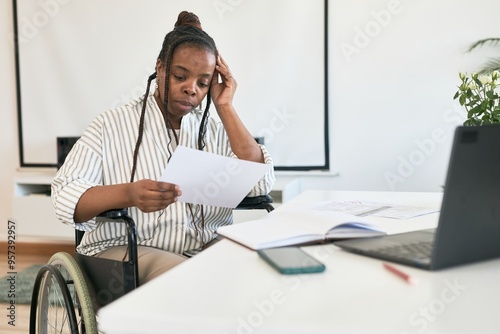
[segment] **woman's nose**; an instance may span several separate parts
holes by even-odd
[[[184,87],[184,93],[188,95],[195,95],[196,93],[195,84],[193,83],[186,83],[186,85]]]

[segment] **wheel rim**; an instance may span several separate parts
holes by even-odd
[[[64,276],[54,267],[47,266],[48,269],[44,271],[41,280],[38,299],[37,316],[38,319],[37,332],[42,334],[61,333],[74,333],[78,329],[75,310],[78,304],[74,305],[73,300],[75,300],[73,295],[69,290]]]

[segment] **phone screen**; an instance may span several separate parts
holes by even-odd
[[[273,267],[281,273],[286,274],[315,273],[325,271],[325,265],[306,253],[298,247],[283,247],[281,248],[272,248],[257,251],[260,256]]]

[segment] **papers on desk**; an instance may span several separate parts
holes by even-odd
[[[268,172],[270,165],[231,158],[189,148],[182,146],[178,146],[159,180],[179,185],[182,194],[178,200],[182,202],[232,208],[236,207],[264,175]]]
[[[399,219],[408,219],[432,213],[438,212],[438,209],[434,209],[422,207],[390,204],[367,201],[327,201],[316,204],[314,208],[318,210],[323,210],[341,212],[354,215],[359,217],[368,216],[372,216]]]

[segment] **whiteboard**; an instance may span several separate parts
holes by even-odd
[[[239,85],[233,103],[253,137],[262,137],[273,158],[276,170],[300,170],[329,169],[328,148],[326,81],[327,4],[325,0],[195,0],[185,1],[163,0],[44,0],[40,1],[16,0],[14,10],[17,41],[19,138],[21,167],[56,167],[57,159],[56,137],[78,137],[98,114],[121,105],[144,94],[148,76],[154,72],[154,67],[165,34],[173,29],[178,13],[184,10],[191,11],[199,16],[204,30],[213,37],[221,54],[226,60]],[[216,110],[212,106],[211,115],[216,116]]]

